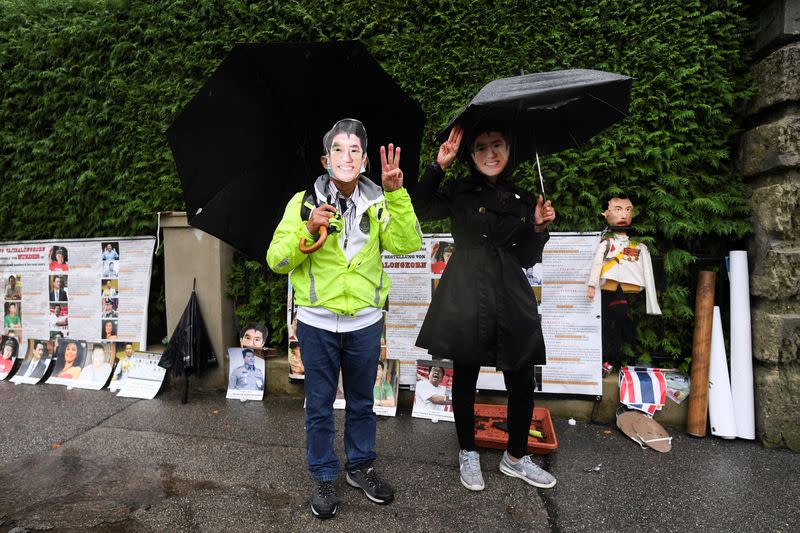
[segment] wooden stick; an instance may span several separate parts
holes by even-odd
[[[715,285],[716,273],[709,271],[700,271],[698,277],[695,312],[695,324],[691,368],[691,384],[687,420],[687,434],[701,438],[706,435],[708,406],[708,384]]]

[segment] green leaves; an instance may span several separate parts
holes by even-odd
[[[296,0],[290,2],[133,0],[0,0],[0,237],[4,240],[155,233],[157,211],[184,209],[180,185],[163,132],[236,42],[294,40],[361,39],[393,78],[421,104],[427,115],[421,166],[435,156],[434,134],[489,80],[519,73],[571,68],[597,68],[635,76],[629,117],[581,147],[542,158],[546,189],[558,211],[556,230],[598,230],[604,225],[601,213],[610,194],[626,194],[634,198],[639,214],[635,222],[652,252],[663,257],[666,280],[659,288],[664,317],[640,321],[640,337],[646,352],[671,354],[678,364],[690,355],[692,273],[696,254],[722,255],[730,243],[749,235],[748,187],[734,168],[732,156],[740,128],[738,110],[751,91],[745,69],[753,30],[740,1],[701,2],[686,0],[670,2],[599,0],[584,2],[545,0],[451,1],[415,2]],[[273,344],[285,341],[285,277],[271,275],[257,263],[238,260],[229,284],[241,320],[268,320]],[[151,315],[157,324],[164,303],[159,263],[154,273]],[[531,164],[519,167],[522,186],[538,191],[537,173]],[[426,224],[426,231],[448,231],[448,221]],[[464,176],[463,167],[450,174]]]

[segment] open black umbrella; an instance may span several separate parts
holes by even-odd
[[[393,143],[401,147],[405,186],[410,189],[416,181],[424,116],[419,105],[409,98],[359,41],[342,42],[237,44],[199,91],[177,117],[166,133],[178,170],[187,206],[189,224],[223,240],[256,260],[264,262],[268,244],[288,200],[296,192],[306,189],[323,170],[319,160],[322,153],[322,136],[341,118],[356,118],[364,124],[368,134],[369,177],[380,183],[379,146]]]
[[[513,136],[512,156],[515,164],[543,155],[583,145],[593,136],[628,116],[632,77],[597,70],[573,69],[529,74],[494,80],[483,87],[477,94],[448,124],[437,136],[438,143],[446,140],[452,127],[457,124],[463,127],[467,138],[485,123],[500,124]]]

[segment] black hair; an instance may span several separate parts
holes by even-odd
[[[255,355],[254,351],[250,348],[246,348],[242,350],[242,356],[244,360],[245,355],[248,353],[254,356],[256,356]]]
[[[289,344],[289,349],[292,350],[295,348],[299,348],[299,342],[295,341],[291,341]]]
[[[68,263],[68,256],[67,249],[61,246],[53,246],[52,252],[50,256],[50,260],[54,262],[56,261],[56,254],[61,253],[64,259],[64,263]]]
[[[367,148],[367,133],[362,123],[355,119],[347,118],[339,121],[323,136],[323,152],[326,156],[330,151],[334,137],[340,133],[344,133],[348,135],[354,135],[358,137],[362,145],[362,149],[366,152]]]
[[[56,366],[54,368],[52,375],[56,376],[63,370],[65,363],[64,355],[66,351],[66,347],[70,344],[75,344],[77,349],[77,355],[75,360],[72,364],[73,367],[83,367],[85,355],[84,346],[78,341],[70,339],[65,339],[63,342],[59,343],[59,348],[63,345],[63,350],[58,354]]]
[[[12,346],[12,353],[14,357],[16,357],[19,345],[19,344],[16,338],[8,336],[5,339],[2,344],[2,348],[3,352],[6,346]]]
[[[382,360],[378,360],[378,365],[383,369],[385,369],[385,366],[383,361]]]
[[[262,324],[254,322],[248,322],[245,326],[240,329],[239,336],[240,339],[244,337],[245,333],[249,330],[255,330],[261,332],[265,342],[267,341],[268,332],[266,326]]]

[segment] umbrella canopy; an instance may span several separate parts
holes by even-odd
[[[289,199],[297,192],[306,189],[323,170],[320,161],[323,135],[341,118],[355,118],[364,123],[368,136],[369,177],[380,183],[379,147],[391,143],[401,147],[405,186],[410,189],[416,181],[424,116],[419,105],[408,97],[358,40],[320,43],[287,43],[237,44],[174,121],[166,133],[174,157],[184,193],[189,224],[217,237],[262,263],[275,228]]]
[[[628,116],[632,77],[596,70],[575,69],[531,74],[494,80],[483,87],[471,101],[463,108],[437,136],[437,142],[444,142],[455,124],[463,126],[467,140],[484,124],[502,125],[513,136],[512,155],[515,164],[546,154],[581,146],[596,134]],[[462,156],[468,147],[462,143]]]

